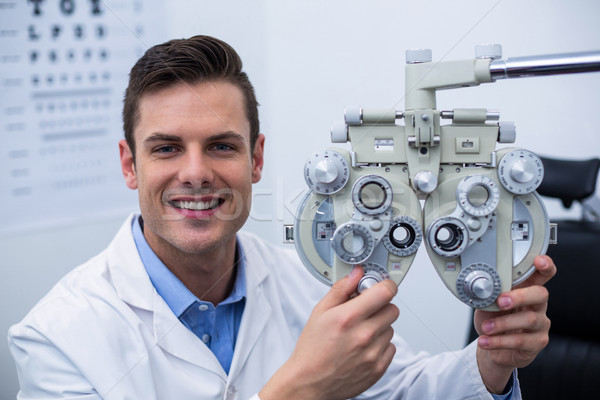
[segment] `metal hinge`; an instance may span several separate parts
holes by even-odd
[[[549,234],[549,244],[557,244],[558,237],[558,224],[556,223],[550,223],[549,226],[550,231]]]
[[[288,244],[293,244],[294,242],[294,225],[290,224],[284,224],[283,229],[284,227],[283,243]]]

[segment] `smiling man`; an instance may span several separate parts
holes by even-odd
[[[250,124],[243,107],[245,100],[239,88],[226,80],[194,83],[176,82],[173,86],[145,94],[139,102],[139,119],[129,145],[126,140],[120,142],[122,168],[127,186],[132,189],[138,189],[140,208],[144,225],[144,238],[163,263],[199,298],[215,304],[223,300],[231,289],[235,268],[236,233],[248,218],[252,185],[260,179],[263,162],[264,135],[257,135],[251,140]]]
[[[359,266],[327,292],[306,270],[293,252],[280,249],[240,230],[249,215],[252,185],[261,179],[265,138],[259,131],[257,103],[253,89],[234,50],[224,42],[204,35],[183,40],[175,40],[150,48],[132,69],[123,111],[125,139],[119,142],[121,165],[127,187],[138,191],[141,214],[131,214],[107,249],[63,278],[9,333],[9,345],[16,362],[21,388],[20,399],[283,399],[344,399],[356,396],[367,399],[463,399],[520,398],[515,368],[529,364],[548,341],[547,293],[542,285],[555,274],[555,266],[548,257],[536,258],[536,271],[522,286],[500,296],[501,313],[476,312],[476,326],[482,337],[462,351],[431,356],[414,352],[391,328],[399,310],[390,303],[398,289],[389,279],[354,297],[362,272]]]

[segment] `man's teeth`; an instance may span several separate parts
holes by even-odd
[[[174,202],[175,207],[182,209],[197,210],[208,210],[217,207],[219,203],[219,198],[206,202],[200,201],[196,202],[192,201],[178,201]]]

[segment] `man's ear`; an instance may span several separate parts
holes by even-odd
[[[254,148],[253,158],[252,183],[256,183],[260,181],[261,177],[264,160],[264,147],[265,137],[263,134],[259,134],[256,141]]]
[[[138,188],[137,182],[137,178],[134,164],[132,151],[125,140],[120,140],[119,143],[120,158],[122,171],[127,187],[133,190]]]

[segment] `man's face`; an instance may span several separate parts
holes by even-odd
[[[216,81],[196,84],[181,83],[143,96],[139,108],[139,121],[134,133],[136,148],[136,161],[134,166],[130,150],[125,141],[120,142],[122,168],[128,187],[139,191],[140,208],[144,221],[144,235],[157,255],[181,252],[188,254],[201,254],[235,242],[235,234],[243,225],[249,214],[252,183],[258,182],[262,172],[264,136],[258,136],[253,155],[250,146],[250,128],[245,112],[243,95],[239,88],[230,83]]]

